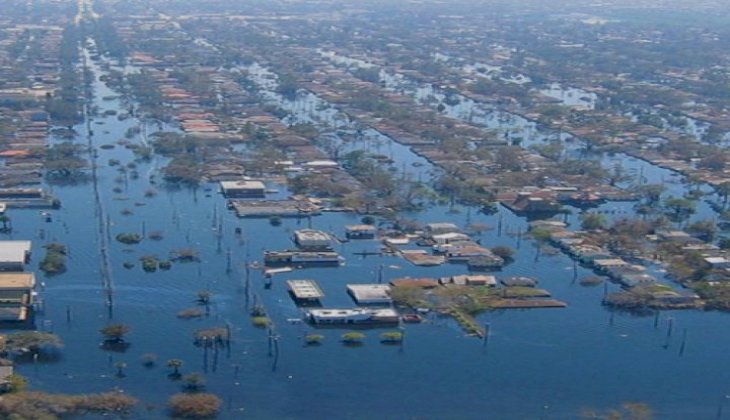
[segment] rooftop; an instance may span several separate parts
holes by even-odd
[[[458,227],[453,223],[443,222],[439,222],[441,223],[430,223],[426,225],[426,229],[431,231],[436,230],[445,230],[449,229],[458,230]]]
[[[351,232],[360,231],[370,232],[376,230],[376,227],[372,225],[362,224],[358,225],[349,225],[345,226],[346,230]]]
[[[437,280],[432,278],[416,278],[404,277],[406,278],[395,279],[390,282],[391,285],[396,286],[411,287],[430,288],[434,288],[440,285]]]
[[[330,237],[327,233],[322,231],[311,229],[302,229],[294,232],[295,237],[299,242],[304,240],[309,241],[329,241]]]
[[[265,189],[265,185],[262,181],[254,180],[240,180],[238,181],[221,181],[220,183],[222,190],[239,189]]]
[[[457,275],[450,278],[450,279],[453,284],[460,285],[477,285],[496,286],[497,282],[495,276],[489,275]]]
[[[392,300],[390,294],[390,285],[374,284],[348,284],[347,289],[348,293],[352,295],[356,302],[361,303],[390,303]]]
[[[621,259],[617,258],[608,258],[606,259],[598,259],[593,261],[594,264],[601,267],[620,266],[625,266],[629,264],[625,261]]]
[[[0,289],[32,289],[35,285],[35,277],[34,273],[30,272],[24,272],[20,273],[0,273]]]
[[[31,241],[18,240],[20,241],[0,241],[0,263],[7,262],[13,262],[24,263],[31,250]]]
[[[325,296],[324,294],[318,285],[314,280],[288,280],[287,283],[289,287],[295,298],[300,299],[319,299]]]

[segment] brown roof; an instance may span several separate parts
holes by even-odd
[[[390,282],[391,285],[396,286],[414,287],[427,288],[433,288],[438,286],[439,284],[437,280],[432,278],[403,278],[399,279],[395,279]]]
[[[17,273],[0,273],[0,289],[32,288],[35,284],[35,278],[34,273],[30,272],[21,272]]]

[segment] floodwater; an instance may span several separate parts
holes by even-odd
[[[175,357],[184,360],[183,373],[202,372],[207,377],[207,389],[224,399],[220,418],[451,418],[575,418],[583,407],[606,409],[630,400],[651,403],[660,419],[715,418],[730,388],[730,372],[725,368],[730,337],[727,314],[686,311],[661,312],[656,329],[652,318],[610,312],[600,305],[604,289],[582,287],[576,281],[591,274],[562,255],[538,257],[530,241],[520,241],[515,233],[526,229],[526,222],[503,210],[489,217],[457,206],[458,213],[440,206],[408,216],[426,222],[484,223],[495,228],[478,237],[486,246],[505,245],[517,248],[516,261],[497,275],[532,275],[558,299],[569,302],[568,308],[489,312],[478,319],[491,325],[488,343],[464,335],[453,320],[431,316],[424,324],[406,325],[403,347],[380,345],[381,329],[367,330],[363,347],[344,347],[338,340],[344,329],[317,330],[326,337],[320,347],[304,347],[301,337],[313,329],[305,324],[289,322],[303,315],[286,293],[285,279],[316,279],[325,292],[324,307],[354,307],[344,288],[348,283],[375,283],[382,265],[384,282],[397,277],[433,277],[466,273],[462,264],[419,269],[396,257],[357,255],[378,248],[377,241],[351,241],[335,247],[347,260],[340,268],[308,268],[274,276],[269,288],[259,270],[245,270],[246,261],[261,260],[263,250],[289,248],[292,231],[309,225],[306,220],[287,219],[276,227],[261,219],[236,219],[227,209],[214,184],[193,190],[169,188],[149,180],[163,161],[138,163],[139,178],[123,177],[106,162],[115,158],[125,164],[134,160],[131,152],[119,146],[107,151],[99,145],[115,143],[135,121],[94,116],[92,144],[98,149],[98,189],[103,206],[97,209],[92,183],[52,187],[63,206],[47,224],[35,210],[10,210],[15,230],[3,239],[33,239],[34,247],[33,267],[43,256],[42,244],[55,240],[70,246],[68,272],[43,279],[45,311],[37,316],[37,327],[59,334],[65,343],[61,358],[18,366],[18,371],[29,378],[34,389],[65,393],[97,392],[120,388],[150,405],[139,408],[138,418],[163,418],[166,398],[182,389],[180,383],[169,379],[165,362]],[[167,259],[171,251],[189,247],[199,251],[200,262],[175,263],[169,271],[143,272],[138,259],[145,254]],[[232,331],[231,347],[213,351],[194,346],[192,335],[196,329],[229,325]],[[124,322],[132,327],[124,353],[101,350],[98,329],[110,322]],[[251,326],[248,309],[255,303],[263,304],[275,325],[279,357],[270,356],[267,331]],[[107,219],[110,250],[112,306],[107,305],[107,291],[101,280],[99,223]],[[213,292],[209,316],[195,321],[177,319],[176,312],[196,305],[196,293],[205,288]],[[311,219],[312,227],[344,235],[343,225],[359,222],[356,215],[331,213]],[[164,239],[127,246],[113,240],[116,233],[162,231]],[[95,104],[103,110],[119,108],[118,100],[101,101],[114,93],[96,81]],[[139,358],[149,351],[158,354],[158,366],[146,369]],[[127,362],[126,377],[116,378],[115,362]],[[393,153],[398,166],[407,148]],[[144,197],[150,187],[158,191],[155,197]],[[131,270],[122,266],[127,260],[136,264]],[[681,352],[682,332],[686,331],[686,342]],[[669,318],[675,328],[668,335]]]

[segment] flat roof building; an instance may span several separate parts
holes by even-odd
[[[347,291],[358,304],[388,304],[392,303],[392,299],[390,295],[390,286],[381,284],[349,284],[347,287]]]
[[[495,276],[489,275],[454,275],[456,276],[448,277],[444,278],[446,283],[451,283],[455,285],[464,286],[488,286],[493,287],[497,285],[497,282]]]
[[[435,234],[431,237],[436,244],[447,244],[455,242],[464,241],[468,241],[471,239],[468,235],[458,232],[448,232],[450,233]]]
[[[312,322],[316,324],[393,324],[399,322],[399,316],[398,312],[391,308],[376,309],[366,308],[354,308],[352,309],[314,309],[307,311],[307,318]]]
[[[325,232],[319,230],[309,229],[303,229],[294,231],[294,242],[300,247],[306,249],[329,249],[331,245],[331,237]]]
[[[377,230],[375,226],[364,224],[358,225],[348,225],[345,227],[346,237],[350,239],[371,239],[375,237]]]
[[[265,198],[265,185],[262,181],[254,180],[239,180],[237,181],[220,181],[221,190],[225,197],[230,198]]]
[[[288,280],[287,284],[292,295],[296,301],[303,302],[316,303],[325,295],[315,280]]]
[[[0,271],[20,272],[24,270],[26,264],[29,262],[31,250],[31,241],[20,240],[18,241],[0,241]]]

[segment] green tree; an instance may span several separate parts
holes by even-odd
[[[197,392],[204,388],[206,381],[205,377],[199,373],[190,373],[182,377],[183,387],[186,390],[190,392]]]
[[[29,352],[35,354],[51,351],[57,351],[63,347],[63,341],[56,335],[51,333],[38,331],[29,331],[27,332],[21,332],[10,334],[6,337],[5,342],[4,351],[12,353],[22,353]]]
[[[514,254],[514,250],[511,248],[507,246],[497,246],[491,249],[491,251],[497,256],[505,260],[511,260]]]
[[[695,212],[695,203],[691,200],[685,198],[669,197],[663,202],[665,207],[669,213],[669,215],[673,217],[675,221],[680,221],[688,217]]]
[[[596,230],[605,228],[606,224],[606,219],[604,215],[596,213],[590,212],[592,213],[586,213],[581,216],[581,228],[584,230]]]
[[[308,334],[304,337],[305,345],[312,345],[312,346],[321,344],[322,340],[324,339],[324,335],[314,334]]]
[[[173,372],[170,374],[173,376],[178,376],[180,375],[179,370],[183,365],[184,364],[182,360],[180,359],[171,359],[167,361],[167,366],[173,369]]]
[[[168,403],[172,416],[176,418],[189,418],[202,419],[215,417],[220,409],[221,401],[216,395],[203,393],[188,394],[181,393],[172,396]]]
[[[27,389],[28,385],[28,380],[24,376],[14,373],[4,379],[9,382],[10,386],[10,392],[15,393],[23,392]]]
[[[349,332],[342,335],[342,342],[346,344],[360,344],[365,337],[365,334],[358,332]]]
[[[730,182],[723,182],[716,187],[716,190],[723,200],[723,208],[727,207],[728,199],[730,195]]]
[[[124,342],[124,336],[129,333],[132,329],[128,325],[119,323],[110,324],[100,329],[99,331],[104,337],[107,342],[115,343],[119,343]]]
[[[648,205],[652,206],[659,203],[660,198],[662,193],[666,190],[666,186],[662,184],[646,184],[639,187],[639,191],[643,196],[647,202]]]
[[[692,234],[705,241],[710,242],[714,239],[717,229],[716,223],[710,219],[705,219],[694,222],[687,226],[687,231]]]
[[[47,149],[44,163],[44,167],[48,176],[56,178],[69,178],[80,175],[81,170],[87,166],[86,161],[80,157],[84,149],[81,145],[69,142],[64,142],[53,146]]]
[[[730,238],[724,237],[726,238],[722,238],[718,241],[718,245],[721,249],[726,250],[730,249]]]

